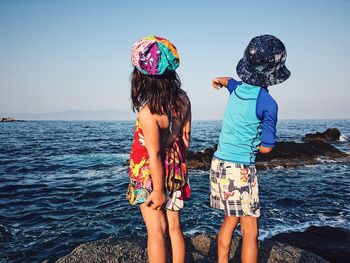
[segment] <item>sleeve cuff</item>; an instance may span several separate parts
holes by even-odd
[[[272,148],[276,147],[275,146],[275,143],[270,143],[262,142],[261,145],[265,147]]]

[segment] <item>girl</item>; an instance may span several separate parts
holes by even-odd
[[[132,205],[140,205],[141,213],[147,229],[148,241],[147,246],[149,262],[166,262],[165,234],[170,237],[172,262],[185,262],[185,244],[180,222],[180,211],[183,207],[184,200],[190,196],[190,190],[187,177],[186,161],[185,157],[190,144],[191,112],[190,102],[186,94],[181,88],[181,82],[175,71],[179,64],[179,58],[175,46],[167,40],[156,36],[152,36],[140,40],[133,45],[132,52],[132,62],[134,69],[131,78],[131,96],[133,110],[138,113],[130,157],[129,172],[130,180],[127,197]]]

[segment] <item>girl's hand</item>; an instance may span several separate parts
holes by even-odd
[[[152,192],[144,203],[143,205],[146,206],[150,207],[154,210],[161,210],[163,207],[167,199],[165,194],[164,191],[154,191],[156,190],[152,191]]]

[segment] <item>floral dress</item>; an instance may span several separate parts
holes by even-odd
[[[181,135],[179,135],[170,145],[166,146],[162,154],[163,163],[165,175],[165,187],[168,197],[165,208],[169,210],[177,211],[183,208],[184,202],[182,202],[190,196],[191,192],[188,179],[184,143]],[[134,137],[130,155],[129,168],[129,173],[130,181],[127,193],[127,198],[132,205],[140,204],[145,202],[150,193],[153,191],[152,178],[150,168],[149,157],[148,152],[145,146],[145,142],[143,132],[138,119],[137,119],[134,133]]]

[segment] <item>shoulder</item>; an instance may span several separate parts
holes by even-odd
[[[263,120],[266,113],[270,113],[268,114],[272,116],[277,116],[278,109],[278,105],[277,103],[272,96],[271,96],[266,88],[261,88],[257,99],[256,110],[256,114],[258,118],[258,119]]]
[[[184,107],[185,108],[189,108],[191,107],[191,103],[189,98],[186,92],[182,90],[180,94],[179,95],[179,96]]]
[[[187,94],[184,90],[181,90],[179,94],[179,96],[182,100],[187,101],[189,102],[190,100]]]
[[[143,122],[145,120],[155,119],[156,115],[152,114],[148,105],[146,103],[138,112],[138,120],[139,118],[140,122]]]
[[[261,88],[258,98],[258,102],[260,106],[266,109],[271,109],[278,108],[278,105],[274,98],[272,97],[266,88]]]

